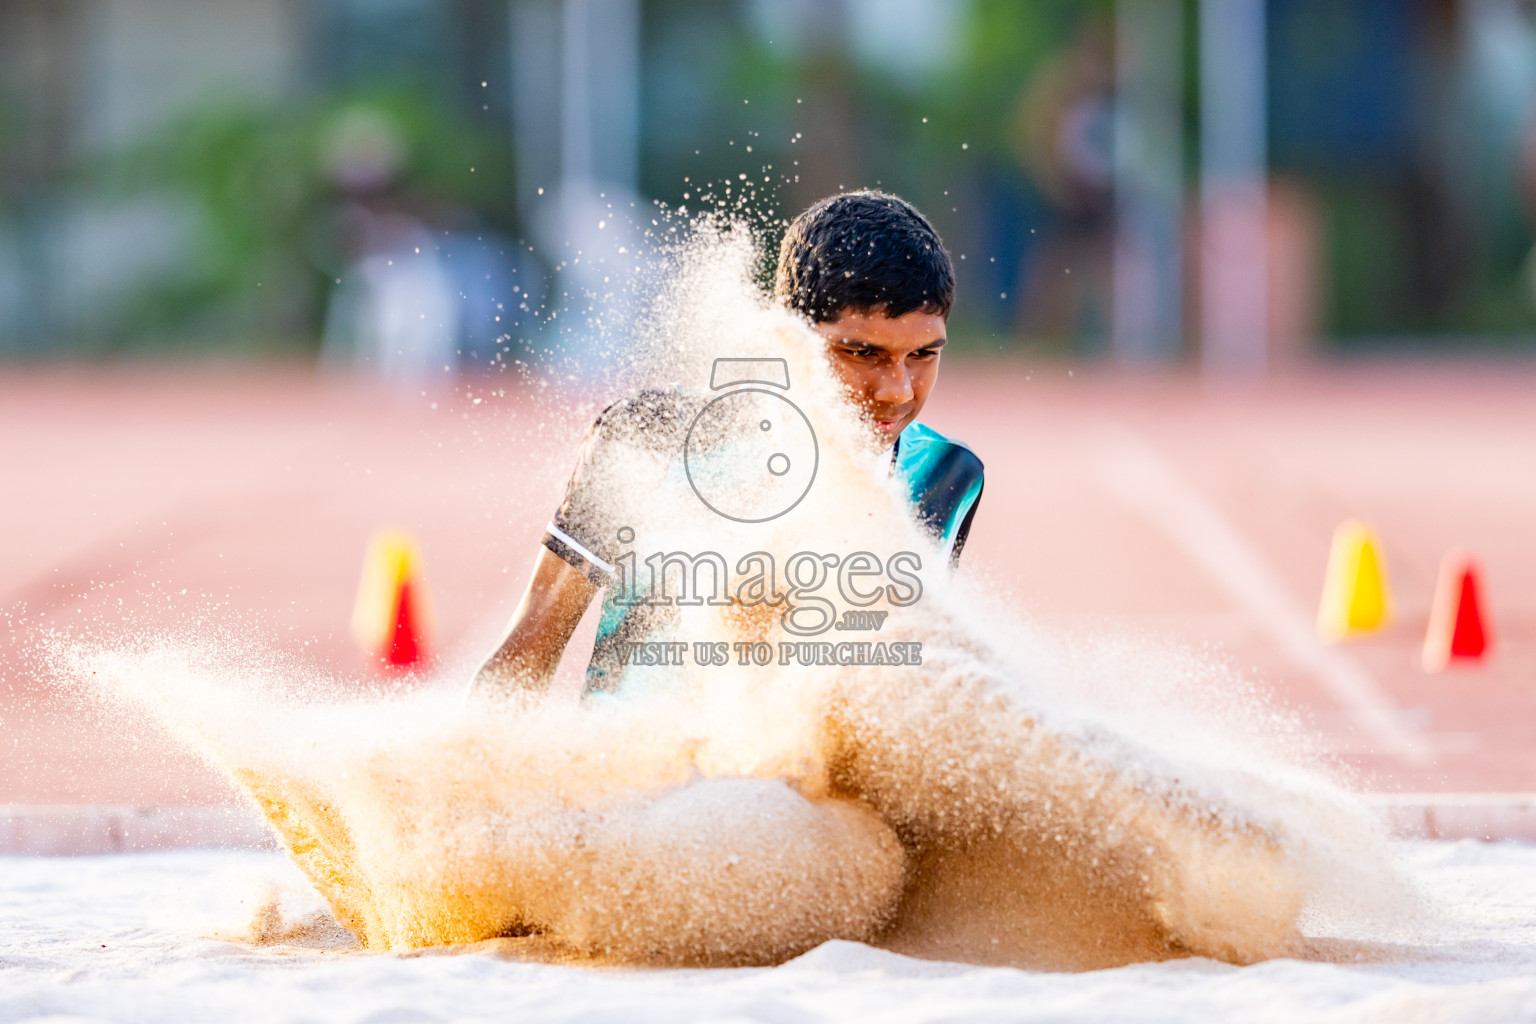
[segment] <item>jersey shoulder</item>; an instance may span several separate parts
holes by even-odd
[[[957,439],[951,438],[920,422],[915,421],[903,430],[898,440],[897,471],[911,480],[936,474],[961,476],[969,480],[980,480],[985,475],[983,462],[968,445]]]
[[[984,485],[984,467],[982,461],[968,446],[918,422],[913,422],[899,436],[896,457],[896,471],[906,482],[916,517],[950,553],[953,562],[963,546]]]

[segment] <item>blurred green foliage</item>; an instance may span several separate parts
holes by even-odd
[[[1021,159],[1018,107],[1034,75],[1091,26],[1108,27],[1113,0],[973,0],[963,6],[952,61],[909,69],[899,59],[871,60],[850,36],[858,27],[832,17],[815,22],[826,34],[770,39],[750,20],[746,4],[699,4],[690,0],[647,0],[644,11],[641,191],[698,210],[702,193],[719,198],[745,174],[753,197],[743,203],[741,186],[733,187],[729,209],[747,216],[764,233],[770,259],[782,224],[807,204],[840,187],[880,187],[905,196],[931,217],[951,248],[967,254],[951,336],[982,346],[1014,344],[1000,293],[1013,290],[1010,280],[999,286],[976,261],[990,254],[999,229],[1028,236],[1027,218],[1041,211]],[[1015,266],[1024,240],[1008,256]]]
[[[423,2],[406,23],[359,3],[332,27],[328,62],[308,83],[322,91],[272,104],[213,102],[129,148],[65,176],[57,168],[69,148],[37,127],[50,124],[45,103],[22,109],[0,92],[0,229],[47,256],[75,205],[151,198],[188,215],[187,256],[137,286],[122,306],[95,312],[88,340],[39,335],[39,344],[139,351],[160,348],[307,350],[318,336],[327,294],[348,260],[343,211],[355,202],[401,211],[433,227],[484,227],[517,238],[509,123],[487,115],[486,96],[508,98],[505,8],[489,3],[452,6],[485,16],[457,17]],[[905,195],[931,216],[962,262],[956,332],[994,347],[1022,345],[1021,279],[1063,213],[1030,176],[1019,108],[1032,82],[1048,81],[1070,50],[1092,50],[1112,28],[1115,0],[959,0],[953,60],[918,67],[871,58],[854,18],[819,20],[798,5],[802,39],[765,39],[762,7],[740,0],[642,0],[640,193],[697,210],[705,183],[731,187],[772,248],[778,224],[836,187],[880,186]],[[1480,129],[1476,106],[1421,106],[1425,96],[1457,97],[1447,18],[1445,5],[1397,5],[1388,0],[1270,0],[1271,168],[1305,195],[1316,216],[1322,347],[1346,348],[1404,336],[1450,339],[1528,337],[1536,328],[1536,250],[1532,249],[1536,181],[1518,183],[1518,134]],[[391,125],[402,155],[389,183],[366,193],[339,183],[329,155],[345,125],[363,115]],[[1185,163],[1193,216],[1199,181],[1198,1],[1174,0],[1184,28]],[[36,280],[65,273],[39,256]],[[1056,339],[1036,339],[1081,354],[1090,350]],[[61,315],[48,329],[64,332],[76,321]],[[430,22],[443,38],[415,38]]]
[[[892,67],[870,67],[855,59],[848,39],[790,46],[765,40],[747,28],[739,10],[678,0],[654,0],[645,6],[647,26],[644,183],[647,192],[676,202],[687,188],[684,181],[724,181],[768,163],[791,178],[797,153],[827,141],[813,138],[798,146],[789,141],[814,106],[838,105],[862,154],[853,186],[880,182],[921,192],[939,181],[954,181],[967,165],[989,157],[1012,163],[1013,112],[1022,91],[1038,69],[1090,21],[1109,22],[1113,0],[976,0],[969,4],[953,65],[922,78]],[[692,58],[686,69],[678,66],[684,52]],[[700,81],[720,83],[716,88],[698,89]]]
[[[974,3],[962,47],[963,56],[935,94],[940,103],[940,135],[950,150],[963,141],[985,153],[1006,155],[1011,144],[1011,114],[1020,93],[1043,63],[1061,50],[1088,23],[1108,25],[1113,13],[1113,0],[1037,0],[1021,3],[1010,0],[978,0]]]
[[[511,155],[505,136],[483,130],[423,92],[402,88],[372,88],[318,96],[305,102],[276,105],[215,105],[189,114],[135,146],[97,163],[88,171],[93,183],[115,197],[153,196],[191,205],[195,227],[192,258],[137,290],[123,313],[112,320],[107,342],[113,349],[206,347],[220,344],[310,350],[317,344],[326,293],[345,267],[337,217],[344,195],[327,164],[328,152],[347,120],[362,117],[387,126],[399,146],[398,162],[385,193],[371,197],[404,209],[430,223],[440,214],[465,217],[504,229],[514,222]]]

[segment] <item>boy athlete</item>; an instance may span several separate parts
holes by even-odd
[[[953,263],[932,226],[914,207],[893,195],[865,191],[834,195],[810,207],[792,222],[781,245],[776,276],[775,299],[807,318],[826,341],[828,361],[882,450],[892,450],[892,471],[906,482],[914,514],[954,564],[961,553],[983,489],[983,463],[967,448],[916,421],[936,381],[954,290]],[[623,428],[660,450],[679,451],[679,424],[687,422],[670,395],[646,392],[606,408],[588,432],[565,499],[548,528],[527,589],[498,648],[476,674],[473,690],[488,694],[547,688],[569,639],[599,588],[607,587],[598,638],[587,674],[586,693],[618,689],[624,669],[613,653],[620,643],[646,636],[645,609],[615,602],[612,531],[599,525],[589,487],[605,443]]]

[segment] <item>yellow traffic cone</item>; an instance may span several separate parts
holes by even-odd
[[[1391,615],[1390,595],[1380,554],[1380,543],[1370,526],[1352,519],[1339,525],[1334,533],[1318,618],[1319,632],[1330,640],[1339,641],[1353,634],[1373,631],[1386,625]]]
[[[351,623],[352,634],[372,663],[387,671],[411,670],[425,665],[430,656],[429,629],[425,586],[420,573],[421,559],[417,548],[410,536],[400,529],[388,528],[376,531],[370,539],[365,555],[363,570]]]

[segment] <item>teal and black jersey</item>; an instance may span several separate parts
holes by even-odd
[[[621,554],[612,527],[620,510],[604,507],[604,459],[632,457],[637,446],[660,453],[680,452],[695,400],[684,393],[648,391],[606,408],[589,429],[562,503],[547,528],[542,544],[605,590],[594,651],[587,672],[586,693],[617,690],[625,670],[619,651],[629,644],[655,639],[669,628],[665,619],[676,610],[647,604],[619,603],[615,564]],[[892,472],[906,482],[914,516],[932,535],[937,546],[953,566],[957,563],[970,529],[983,489],[983,463],[969,448],[920,423],[912,423],[899,436],[892,455]],[[621,438],[629,445],[627,457],[614,441]]]
[[[894,456],[894,472],[906,481],[915,516],[932,533],[952,564],[957,564],[971,527],[983,490],[983,463],[965,444],[950,439],[921,423],[913,422],[899,435]]]

